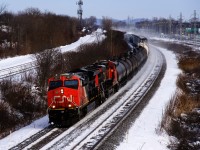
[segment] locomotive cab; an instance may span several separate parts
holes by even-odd
[[[78,75],[70,74],[63,74],[58,77],[54,77],[49,79],[49,87],[47,95],[48,102],[48,106],[49,122],[52,124],[60,124],[64,122],[69,122],[67,121],[72,119],[70,118],[77,118],[78,120],[78,114],[76,113],[80,106],[86,105],[88,101],[87,99],[85,90],[83,86],[82,87],[83,82],[79,76]]]

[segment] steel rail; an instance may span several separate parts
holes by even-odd
[[[103,120],[101,124],[100,124],[94,129],[81,141],[75,145],[72,149],[97,149],[98,145],[100,145],[100,143],[116,129],[122,122],[135,108],[142,100],[142,99],[152,86],[159,74],[162,68],[162,65],[156,65],[152,71],[150,75],[136,91],[126,99],[123,105],[119,106],[114,113],[110,116],[109,116],[104,120]],[[162,64],[163,64],[163,62],[159,62]]]
[[[26,63],[24,64],[11,67],[3,69],[0,70],[0,79],[3,79],[9,77],[25,72],[29,71],[38,67],[38,65],[36,65],[36,61],[34,61],[32,62]]]
[[[53,128],[49,126],[50,127],[47,127],[40,131],[28,138],[23,141],[15,146],[9,149],[10,150],[20,150],[26,147],[32,143],[33,142],[47,134],[53,130],[55,128]]]
[[[101,113],[108,115],[103,119],[99,119],[102,121],[98,121],[95,117],[95,121],[98,122],[95,126],[91,123],[87,123],[92,119],[85,119],[88,121],[83,122],[83,121],[75,126],[74,127],[71,131],[67,131],[61,138],[58,138],[51,142],[55,144],[50,144],[44,147],[43,149],[90,149],[96,148],[99,143],[101,143],[107,135],[111,134],[111,132],[113,128],[115,129],[118,123],[122,122],[123,118],[123,116],[127,116],[130,111],[136,107],[138,103],[142,100],[142,98],[148,91],[151,87],[158,76],[161,70],[163,62],[163,55],[159,52],[157,52],[158,57],[162,57],[162,59],[161,60],[157,59],[157,61],[154,65],[152,70],[152,68],[147,68],[152,71],[151,72],[148,76],[148,77],[144,79],[139,87],[133,93],[129,96],[125,99],[123,99],[119,100],[120,106],[119,105],[115,108],[111,108],[106,104],[104,105],[107,105],[107,110],[103,110],[102,108]],[[82,134],[86,134],[80,136],[80,134],[92,126],[93,129],[88,132]],[[93,119],[91,122],[95,122],[94,121],[94,116],[91,115]],[[110,112],[106,111],[112,109],[112,112]],[[97,111],[100,112],[100,109]],[[148,65],[147,62],[146,65]],[[137,86],[139,85],[134,85]],[[121,119],[119,118],[122,117]]]

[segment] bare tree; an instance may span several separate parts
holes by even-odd
[[[96,21],[96,17],[94,16],[90,16],[92,17],[87,18],[84,20],[85,22],[86,27],[93,27],[95,25]]]
[[[27,8],[25,11],[25,12],[27,15],[36,16],[40,16],[41,15],[41,11],[37,8],[30,7],[32,8]]]
[[[56,74],[58,70],[62,70],[62,62],[63,64],[62,56],[62,52],[61,54],[60,49],[49,49],[42,52],[34,55],[35,59],[36,57],[36,62],[39,67],[37,69],[37,83],[40,88],[41,93],[43,95],[40,96],[43,96],[44,93],[45,95],[47,84],[48,78]]]
[[[7,5],[3,4],[1,4],[0,9],[0,14],[2,14],[6,9]]]
[[[102,25],[105,30],[110,31],[113,24],[112,19],[107,17],[103,17],[102,21]]]

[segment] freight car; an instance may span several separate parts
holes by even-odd
[[[83,117],[89,112],[100,105],[112,94],[118,91],[121,86],[128,81],[128,78],[135,74],[147,58],[148,53],[144,46],[146,39],[139,38],[138,42],[138,46],[133,48],[127,54],[122,57],[118,59],[112,60],[103,60],[99,62],[81,68],[76,70],[58,75],[56,75],[48,80],[48,91],[47,95],[48,105],[48,110],[49,120],[50,124],[61,125],[70,125],[79,120]]]

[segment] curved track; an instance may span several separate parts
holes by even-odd
[[[158,76],[163,65],[164,61],[163,55],[159,51],[155,50],[151,50],[147,61],[144,66],[133,78],[129,83],[118,92],[110,98],[102,105],[75,125],[67,130],[67,131],[44,147],[41,149],[93,149],[97,148],[99,144],[117,128],[117,127],[129,114],[140,102],[145,95],[151,87]]]
[[[94,149],[98,147],[104,139],[110,135],[120,124],[139,103],[151,87],[158,76],[163,65],[164,59],[161,53],[157,50],[151,49],[147,61],[139,72],[118,92],[109,98],[106,102],[89,114],[75,125],[68,129],[64,128],[63,129],[53,128],[48,127],[34,135],[29,138],[21,143],[12,148],[12,150],[21,149]]]

